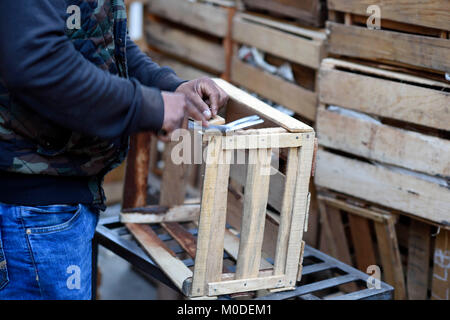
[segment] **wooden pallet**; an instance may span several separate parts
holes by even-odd
[[[288,0],[242,0],[242,1],[248,10],[264,10],[275,16],[287,17],[293,19],[294,19],[302,24],[315,27],[322,27],[326,19],[326,1],[322,0],[308,0],[304,1]]]
[[[316,185],[337,191],[392,208],[439,225],[449,227],[450,197],[450,190],[432,178],[441,177],[448,180],[450,175],[448,163],[450,156],[450,146],[448,126],[450,122],[450,86],[444,83],[364,66],[333,59],[325,59],[320,72],[320,104],[317,120],[319,143],[322,147],[318,153],[317,171],[315,179]],[[346,114],[332,111],[330,105],[360,112],[376,117],[378,121],[372,121]],[[410,172],[420,172],[422,177]]]
[[[329,32],[329,50],[332,54],[376,61],[440,73],[443,80],[444,78],[442,74],[450,71],[450,42],[449,38],[450,24],[450,3],[446,0],[441,0],[429,2],[416,0],[401,1],[369,0],[328,0],[329,18],[327,25]],[[370,5],[378,5],[381,11],[381,30],[370,30],[366,24],[368,17],[366,10]]]
[[[184,0],[154,0],[146,2],[145,33],[148,46],[156,50],[216,75],[221,75],[227,80],[231,61],[231,22],[235,9],[230,1],[209,1],[195,2]]]
[[[287,61],[292,65],[295,76],[298,80],[294,83],[250,65],[242,61],[235,55],[232,62],[231,81],[291,110],[309,121],[314,121],[317,107],[316,78],[316,73],[320,65],[321,60],[326,56],[324,43],[326,36],[322,30],[312,30],[251,14],[237,13],[233,21],[233,40],[236,45],[235,52],[240,44],[255,47],[268,55],[269,63],[279,65]]]
[[[121,218],[135,237],[178,288],[191,298],[207,298],[229,293],[253,291],[262,289],[283,290],[292,290],[300,274],[303,243],[302,239],[308,208],[308,192],[314,146],[314,132],[312,128],[272,108],[221,79],[214,79],[216,83],[230,95],[230,101],[226,109],[226,120],[230,121],[252,114],[258,115],[266,121],[254,129],[239,131],[229,135],[206,134],[203,138],[206,143],[206,162],[201,199],[201,203],[186,203],[183,182],[183,166],[171,164],[164,171],[161,193],[165,198],[160,200],[160,206],[146,206],[145,196],[147,186],[142,183],[148,173],[148,161],[143,161],[144,167],[137,160],[148,159],[149,146],[132,146],[127,169],[127,177],[130,182],[126,186],[124,208]],[[249,163],[245,168],[245,190],[242,196],[241,222],[239,230],[226,225],[226,221],[237,217],[237,211],[227,206],[229,202],[229,180],[233,171],[242,169],[242,165],[231,165],[230,159],[236,150],[248,153]],[[160,223],[188,253],[195,261],[193,268],[189,268],[164,245],[148,225],[135,223]],[[267,206],[271,197],[271,185],[282,183],[281,191],[279,214],[272,214],[271,238],[266,237]],[[272,151],[278,147],[287,157],[286,166],[280,171],[271,168]],[[236,273],[222,273],[224,264],[223,256],[224,249],[236,262]],[[198,238],[192,238],[177,222],[190,222],[198,225]],[[272,243],[273,253],[263,246]],[[268,170],[274,170],[275,175],[267,175]],[[273,258],[273,264],[267,262],[266,257]]]

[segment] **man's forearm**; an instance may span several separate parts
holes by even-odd
[[[77,50],[64,32],[66,5],[65,0],[43,0],[37,1],[16,0],[12,1],[0,1],[0,30],[9,30],[0,36],[0,75],[14,99],[50,120],[74,131],[94,136],[110,139],[142,130],[158,130],[162,124],[141,115],[149,113],[163,112],[159,88],[148,88],[147,92],[151,92],[153,97],[160,97],[144,104],[141,84],[136,80],[123,79],[102,70],[89,61]]]
[[[169,91],[174,91],[185,81],[179,78],[171,68],[167,67],[161,67],[140,50],[138,46],[128,37],[127,42],[127,55],[129,74],[137,79],[143,84],[147,86],[160,88],[160,90]]]

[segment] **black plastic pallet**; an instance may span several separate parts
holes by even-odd
[[[302,280],[294,290],[275,293],[252,299],[259,300],[280,300],[291,299],[314,300],[360,300],[364,299],[383,300],[393,299],[393,287],[383,282],[379,282],[378,288],[367,288],[366,284],[370,276],[317,250],[306,245],[304,255],[304,266],[302,272]],[[100,219],[94,239],[94,269],[97,264],[98,245],[101,245],[124,259],[144,274],[161,282],[173,289],[178,290],[166,276],[162,270],[157,266],[132,237],[123,224],[121,224],[118,217],[109,217]],[[356,291],[343,293],[336,295],[323,294],[324,292],[335,291],[337,287],[351,282],[360,284]],[[178,244],[168,244],[171,250],[178,254],[184,251]],[[160,239],[166,243],[173,239],[167,234],[160,234]],[[93,273],[93,290],[95,299],[96,287],[96,269]],[[182,261],[189,267],[194,265],[193,259],[186,259]],[[198,232],[195,228],[189,230],[194,236]],[[218,299],[234,299],[230,296],[222,296]],[[228,258],[225,253],[224,259]]]

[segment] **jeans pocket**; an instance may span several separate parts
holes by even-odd
[[[2,289],[8,284],[9,280],[7,268],[6,258],[4,253],[2,239],[2,235],[1,228],[0,231],[0,290]],[[1,219],[1,215],[0,217],[0,229],[1,227],[2,226]]]
[[[57,232],[65,230],[71,227],[72,224],[77,220],[81,213],[82,209],[82,204],[76,205],[61,205],[39,206],[32,207],[24,206],[22,208],[22,219],[25,227],[28,234],[37,234]]]

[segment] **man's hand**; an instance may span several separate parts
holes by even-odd
[[[188,116],[192,117],[195,120],[202,121],[203,126],[208,126],[208,120],[216,116],[218,111],[221,107],[225,106],[228,100],[228,95],[210,79],[206,77],[186,82],[179,86],[175,92],[184,94],[186,98]]]
[[[164,116],[163,125],[161,130],[162,134],[160,136],[161,139],[167,142],[171,133],[175,130],[183,127],[187,127],[187,109],[188,109],[186,96],[182,93],[174,93],[163,91],[161,94],[163,99],[164,105]]]

